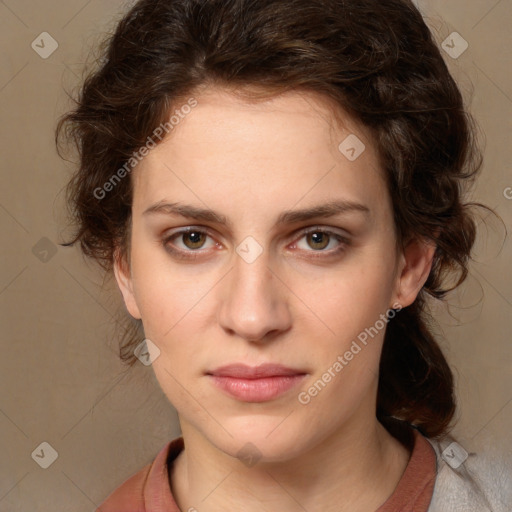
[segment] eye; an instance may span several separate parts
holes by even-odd
[[[294,243],[292,247],[309,252],[318,252],[320,257],[336,254],[344,250],[349,243],[348,238],[334,231],[316,227],[302,232],[301,231],[299,241]],[[306,244],[300,244],[300,241],[304,239]],[[330,246],[331,250],[324,250]]]
[[[194,227],[187,227],[187,228],[179,230],[168,236],[166,236],[162,242],[167,251],[180,258],[188,258],[192,259],[198,257],[203,250],[199,251],[199,249],[205,249],[205,242],[210,237],[207,231]],[[206,247],[206,249],[219,245],[218,243],[214,242]]]
[[[214,247],[220,248],[222,245],[214,240],[207,230],[191,226],[175,231],[161,240],[165,250],[178,259],[188,259],[192,260],[202,256],[210,249]],[[292,245],[292,250],[297,248],[301,251],[312,253],[307,257],[328,257],[336,255],[346,249],[350,242],[349,239],[341,234],[331,230],[318,227],[314,227],[299,233],[299,237]],[[211,240],[210,244],[206,244],[209,238]],[[330,246],[331,250],[324,250]],[[305,245],[300,241],[305,240]],[[319,253],[315,256],[313,253]]]
[[[181,240],[186,247],[190,249],[199,249],[205,244],[205,240],[208,235],[204,232],[196,230],[188,230],[181,235]]]

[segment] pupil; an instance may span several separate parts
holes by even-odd
[[[191,245],[194,245],[201,244],[201,237],[202,233],[198,232],[190,232],[185,235],[188,237],[190,246]]]
[[[329,236],[324,233],[317,232],[312,234],[311,235],[314,244],[320,244],[323,246],[320,248],[324,248],[326,246],[325,241],[322,245],[323,237],[326,237],[326,241],[328,237]]]

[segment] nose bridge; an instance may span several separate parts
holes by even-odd
[[[255,300],[259,302],[261,298],[271,299],[271,292],[269,288],[274,284],[271,270],[268,252],[264,252],[253,261],[249,261],[238,255],[235,259],[234,268],[232,274],[233,285],[233,290],[239,299],[243,299],[250,302]]]
[[[252,236],[247,236],[236,248],[236,253],[234,256],[234,268],[232,273],[233,289],[237,295],[240,294],[240,298],[245,297],[249,300],[258,299],[258,295],[268,293],[266,289],[272,280],[272,273],[270,268],[271,262],[271,255],[269,251]]]
[[[233,268],[228,277],[227,285],[220,310],[219,322],[223,328],[244,338],[251,341],[257,341],[263,339],[269,332],[287,328],[290,320],[285,297],[280,281],[274,275],[270,265],[269,253],[258,248],[247,241],[240,244],[234,259]]]

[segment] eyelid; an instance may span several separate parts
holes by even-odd
[[[162,236],[162,240],[166,243],[171,240],[181,235],[191,232],[198,232],[206,235],[215,240],[215,237],[211,229],[205,226],[185,226],[183,227],[175,228],[171,230],[166,231]],[[202,249],[199,249],[195,251],[186,251],[189,252],[200,252]]]
[[[336,238],[341,245],[350,245],[350,240],[349,235],[346,231],[333,227],[315,224],[297,230],[289,239],[295,244],[306,235],[313,232],[321,232]],[[194,225],[176,228],[165,233],[162,237],[162,242],[164,246],[172,245],[171,241],[180,235],[190,232],[197,231],[208,236],[216,241],[215,244],[217,247],[220,242],[217,241],[211,229],[206,226],[192,226]],[[207,249],[187,250],[173,248],[168,250],[174,253],[183,254],[187,254],[190,256],[184,256],[191,258],[198,257],[204,252],[208,251]],[[335,253],[340,250],[340,246],[336,249],[332,249],[328,251],[315,251],[313,250],[305,252],[317,253],[318,255],[312,257],[323,257],[319,255],[325,254],[326,257]]]
[[[329,226],[325,226],[316,224],[314,225],[308,226],[297,231],[292,237],[303,236],[309,233],[317,231],[338,236],[348,242],[349,237],[349,233],[345,230]]]
[[[213,231],[209,227],[205,226],[197,225],[188,225],[174,228],[165,231],[163,236],[166,237],[174,236],[175,235],[193,231],[199,231],[211,235]]]
[[[351,244],[351,240],[347,232],[342,230],[341,231],[334,227],[317,225],[312,225],[297,231],[293,236],[293,241],[294,249],[296,248],[299,241],[305,236],[311,233],[319,232],[328,235],[331,239],[333,238],[337,241],[337,245],[335,248],[328,250],[299,250],[297,256],[298,257],[310,261],[314,260],[323,261],[329,261],[330,258],[341,256]]]
[[[335,235],[348,241],[350,235],[346,230],[342,230],[334,227],[315,224],[300,229],[296,231],[288,238],[292,240],[299,236],[303,236],[316,230]],[[216,238],[212,230],[206,226],[193,225],[191,226],[187,226],[175,228],[169,231],[166,231],[162,237],[166,240],[180,234],[190,232],[195,230],[208,235],[213,238]]]

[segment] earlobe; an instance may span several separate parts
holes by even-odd
[[[125,260],[125,258],[116,251],[113,267],[115,278],[124,300],[125,305],[130,315],[136,319],[141,319],[141,315],[137,305],[133,288],[133,281],[130,272],[129,265]]]
[[[413,303],[421,289],[427,280],[431,270],[436,247],[435,242],[428,240],[415,238],[406,245],[401,256],[401,269],[399,269],[399,274],[397,284],[397,291],[395,296],[396,302],[400,303],[403,308]]]

